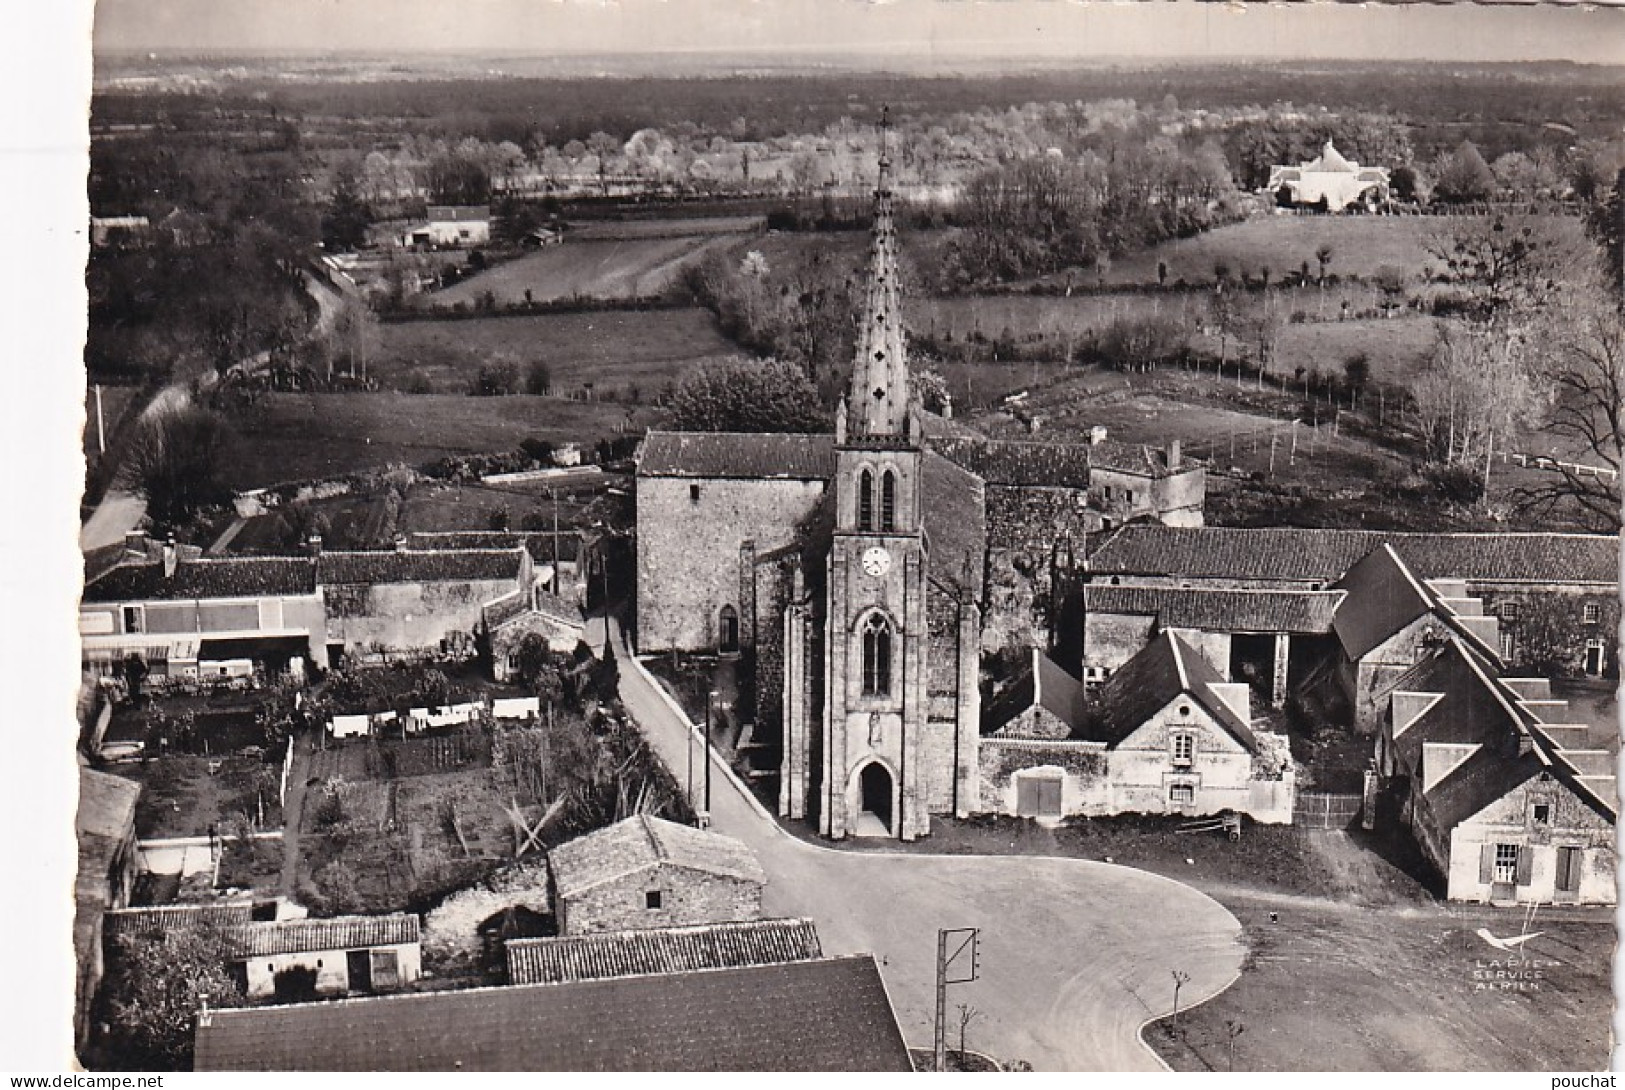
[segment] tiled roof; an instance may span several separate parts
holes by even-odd
[[[76,814],[77,862],[73,943],[81,964],[93,957],[103,911],[108,908],[109,877],[119,856],[134,834],[134,813],[141,786],[131,781],[81,766],[79,770],[79,796]]]
[[[76,813],[76,831],[82,836],[122,838],[133,828],[135,807],[141,791],[141,785],[123,777],[81,767],[79,771],[79,795]]]
[[[104,919],[104,933],[110,938],[125,935],[159,935],[210,927],[232,929],[251,922],[252,906],[247,901],[166,905],[130,908],[109,912]]]
[[[319,581],[324,585],[347,584],[373,585],[377,584],[512,580],[518,578],[521,562],[519,548],[495,550],[384,550],[360,552],[324,552],[317,559]]]
[[[1118,744],[1179,696],[1187,694],[1251,751],[1258,747],[1249,725],[1209,688],[1225,681],[1203,656],[1177,635],[1164,631],[1157,636],[1111,676],[1097,692],[1098,723],[1090,725],[1100,736],[1095,740]]]
[[[1434,534],[1347,530],[1293,529],[1177,528],[1134,523],[1117,530],[1103,540],[1090,557],[1090,570],[1097,574],[1123,573],[1216,578],[1331,582],[1339,578],[1361,558],[1388,541],[1420,579],[1461,579],[1483,581],[1618,584],[1619,540],[1617,536],[1531,533],[1497,534]]]
[[[827,480],[834,472],[834,435],[822,434],[724,433],[689,433],[650,431],[639,450],[637,474],[644,477],[668,477]]]
[[[912,1065],[873,957],[867,956],[560,984],[498,987],[214,1011],[201,1020],[196,1033],[195,1070],[446,1071],[910,1071]]]
[[[925,535],[929,546],[930,574],[933,579],[950,585],[972,599],[980,598],[986,550],[986,515],[983,483],[975,475],[937,454],[927,451],[921,461],[921,502]]]
[[[240,558],[203,558],[179,561],[172,576],[165,577],[163,563],[141,563],[117,566],[84,587],[85,602],[117,602],[313,595],[316,589],[315,567],[310,559],[291,557],[244,557]]]
[[[414,550],[506,550],[524,546],[536,562],[551,563],[554,559],[554,536],[551,531],[420,531],[409,534],[409,547]],[[562,562],[573,562],[578,559],[581,543],[581,532],[562,528],[557,536],[557,559]]]
[[[1087,445],[996,440],[964,437],[957,438],[939,437],[930,439],[930,447],[947,459],[994,485],[1087,488],[1093,449]]]
[[[357,949],[419,942],[420,921],[415,914],[399,913],[379,916],[348,916],[328,918],[311,918],[249,923],[234,935],[234,945],[239,956],[249,958],[295,953]]]
[[[750,966],[819,959],[822,955],[814,925],[809,919],[774,919],[659,929],[636,930],[572,937],[509,940],[505,945],[509,979],[512,984],[550,984],[628,976]]]
[[[1010,687],[990,702],[983,719],[989,731],[997,731],[1036,704],[1043,707],[1068,727],[1072,734],[1080,733],[1087,720],[1089,703],[1084,685],[1047,655],[1035,649],[1030,664]]]
[[[566,898],[598,885],[664,863],[682,868],[764,884],[767,878],[749,848],[733,838],[642,814],[562,844],[549,854],[557,895]]]
[[[1119,614],[1156,617],[1167,627],[1237,632],[1277,632],[1324,634],[1330,631],[1333,615],[1345,591],[1266,591],[1138,586],[1114,586],[1096,583],[1084,588],[1086,613]]]

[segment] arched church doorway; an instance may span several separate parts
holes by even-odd
[[[859,834],[880,835],[891,835],[893,831],[893,785],[892,776],[884,765],[874,760],[862,769],[859,783],[860,811],[857,830]]]

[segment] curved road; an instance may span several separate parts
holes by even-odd
[[[763,908],[768,915],[812,917],[827,954],[874,953],[910,1046],[931,1046],[936,928],[981,926],[981,980],[949,989],[949,1036],[956,1042],[956,1006],[963,1002],[980,1012],[966,1033],[968,1045],[1004,1060],[1024,1059],[1040,1070],[1160,1070],[1160,1062],[1139,1039],[1139,1026],[1172,1010],[1174,971],[1190,974],[1179,996],[1183,1008],[1219,993],[1236,978],[1243,956],[1239,922],[1217,902],[1187,886],[1146,872],[1089,861],[1042,857],[983,857],[846,851],[809,844],[785,832],[719,759],[713,761],[712,825],[750,845],[769,877]],[[705,754],[697,731],[662,688],[637,663],[613,618],[607,635],[623,665],[619,675],[623,702],[658,755],[682,784],[693,754],[697,796]]]

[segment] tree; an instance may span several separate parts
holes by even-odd
[[[1486,201],[1494,196],[1496,189],[1496,178],[1478,150],[1470,141],[1465,141],[1453,151],[1443,154],[1434,164],[1435,196],[1449,203],[1465,203]]]
[[[1356,399],[1369,383],[1371,371],[1369,357],[1365,352],[1356,352],[1345,359],[1343,364],[1345,380]]]
[[[322,241],[325,248],[336,251],[354,251],[367,242],[367,230],[372,221],[371,212],[361,195],[359,182],[353,169],[343,168],[335,173],[333,197],[321,222]]]
[[[226,970],[230,937],[218,927],[203,925],[195,929],[178,930],[158,935],[121,935],[114,940],[106,988],[110,1056],[124,1069],[183,1070],[190,1069],[196,1018],[201,1008],[242,1006],[245,998]]]
[[[1544,429],[1575,453],[1561,460],[1541,484],[1522,487],[1514,497],[1522,510],[1538,518],[1577,510],[1580,521],[1595,532],[1618,533],[1621,528],[1621,488],[1619,474],[1625,469],[1625,320],[1599,286],[1582,301],[1564,310],[1563,317],[1540,338],[1548,350],[1540,376],[1553,392],[1553,401]],[[1579,464],[1613,471],[1613,476],[1581,470]]]
[[[527,369],[526,376],[526,393],[541,397],[550,394],[552,390],[552,377],[549,365],[545,361],[537,360],[531,363]]]
[[[133,443],[123,471],[131,487],[146,500],[148,514],[159,529],[173,529],[185,523],[201,509],[228,501],[232,494],[223,477],[233,439],[226,421],[218,414],[189,404],[182,408],[159,412],[146,420]]]
[[[1315,259],[1319,266],[1318,282],[1323,283],[1327,275],[1326,271],[1334,256],[1335,251],[1331,245],[1323,243],[1315,249]]]
[[[610,156],[620,153],[622,146],[620,141],[612,135],[601,131],[596,131],[588,137],[585,147],[596,159],[601,190],[606,196],[608,192],[607,178]]]
[[[819,405],[817,392],[799,367],[783,361],[733,358],[700,365],[689,372],[670,396],[671,423],[676,430],[726,432],[815,432],[827,429],[827,416]]]
[[[567,667],[551,651],[545,638],[538,633],[532,632],[524,636],[516,652],[517,659],[516,668],[521,682],[545,704],[554,704],[563,699]]]

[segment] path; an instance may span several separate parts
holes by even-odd
[[[279,887],[281,896],[297,900],[300,856],[299,842],[303,805],[310,765],[311,742],[309,732],[295,735],[295,753],[289,772],[286,796],[283,802],[284,823],[282,844],[284,855]]]
[[[712,826],[750,845],[769,877],[763,908],[768,915],[807,915],[816,921],[825,953],[875,953],[908,1044],[928,1048],[932,1038],[935,932],[939,927],[981,926],[983,938],[980,981],[950,990],[949,1004],[967,1003],[982,1013],[969,1032],[970,1045],[1004,1060],[1025,1059],[1039,1070],[1160,1070],[1160,1062],[1139,1040],[1144,1021],[1171,1012],[1173,971],[1191,975],[1180,996],[1184,1007],[1216,994],[1236,979],[1243,954],[1238,921],[1214,900],[1180,883],[1141,871],[1088,861],[1038,857],[988,857],[842,851],[806,843],[786,833],[719,759],[712,758]],[[684,783],[691,748],[695,759],[697,795],[705,756],[697,731],[633,657],[618,624],[609,620],[609,638],[620,660],[621,699],[664,764]]]

